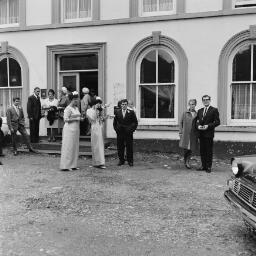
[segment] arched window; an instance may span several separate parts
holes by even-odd
[[[1,107],[0,111],[1,111],[0,115],[5,115],[7,107],[11,105],[12,105],[12,101],[13,97],[18,97],[22,98],[22,83],[21,68],[19,64],[13,57],[8,54],[0,56],[0,61],[0,107]]]
[[[164,48],[159,47],[155,47],[148,50],[144,52],[138,62],[139,68],[138,95],[139,93],[138,101],[139,101],[137,105],[139,106],[138,115],[142,121],[142,119],[156,119],[154,120],[175,119],[175,98],[176,85],[175,62],[171,52]]]
[[[240,48],[235,54],[232,63],[232,70],[231,93],[231,120],[256,120],[256,45],[249,44]]]

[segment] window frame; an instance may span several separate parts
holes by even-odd
[[[65,19],[65,0],[61,0],[61,10],[62,22],[64,23],[68,23],[81,22],[92,21],[93,19],[93,2],[95,1],[91,0],[90,0],[91,2],[91,6],[90,17],[84,18],[67,19]],[[77,15],[79,11],[79,4],[78,4]],[[79,2],[79,0],[75,0],[77,1]]]
[[[136,101],[136,112],[138,119],[139,125],[177,125],[178,123],[178,102],[179,104],[178,93],[179,89],[178,86],[178,78],[179,70],[177,57],[173,51],[165,46],[160,45],[158,46],[151,46],[142,52],[141,53],[136,63],[136,96],[137,94]],[[154,50],[158,50],[160,49],[166,51],[172,58],[174,61],[174,83],[162,83],[162,85],[170,84],[174,84],[174,118],[141,118],[140,112],[141,108],[141,95],[140,70],[142,61],[144,58],[150,51]],[[149,85],[153,85],[158,86],[159,83],[153,83]],[[157,110],[157,101],[156,103],[156,112]],[[156,63],[158,63],[158,59],[157,57]],[[158,75],[157,72],[156,75]]]
[[[233,0],[233,5],[232,3],[233,9],[241,9],[252,8],[256,8],[256,0],[251,0],[241,1],[239,4],[239,0]],[[250,5],[250,3],[254,5],[251,6],[242,6],[246,4],[247,5],[247,4]]]
[[[158,10],[153,12],[143,12],[143,0],[139,0],[139,13],[141,17],[159,16],[164,15],[173,15],[177,13],[177,0],[173,0],[173,10],[169,11],[159,11],[159,0],[157,0],[158,4],[157,5]]]
[[[2,24],[0,24],[0,28],[13,27],[18,27],[20,24],[20,17],[21,19],[20,15],[21,17],[20,13],[21,3],[20,5],[20,0],[17,0],[18,8],[18,22],[16,23],[9,23],[10,18],[9,15],[9,4],[10,6],[9,1],[11,0],[7,0],[7,19],[8,23]]]
[[[227,120],[229,125],[237,126],[246,125],[252,126],[256,126],[256,119],[232,119],[231,115],[232,107],[232,85],[235,84],[250,84],[250,116],[251,114],[251,110],[252,104],[251,106],[252,98],[252,88],[253,84],[256,84],[256,81],[253,81],[253,65],[252,66],[253,60],[253,52],[252,48],[255,44],[256,47],[256,43],[251,42],[247,42],[246,44],[240,45],[234,49],[233,50],[229,58],[228,65],[228,89],[229,87],[227,101],[228,99],[228,111]],[[251,74],[250,81],[234,81],[234,83],[232,77],[233,75],[233,62],[235,57],[238,52],[238,51],[247,46],[250,46],[251,50]],[[256,64],[256,63],[254,63],[255,66]]]

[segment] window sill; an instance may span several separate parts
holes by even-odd
[[[0,25],[0,29],[8,28],[15,27],[19,27],[19,23],[10,23],[6,24],[2,24]]]

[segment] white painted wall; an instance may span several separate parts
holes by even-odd
[[[129,16],[129,0],[110,0],[104,1],[104,0],[100,2],[100,8],[101,20],[107,20],[123,18],[128,18]]]
[[[42,88],[47,88],[47,78],[46,67],[47,69],[46,49],[47,45],[102,42],[106,42],[106,103],[112,103],[112,107],[117,103],[114,99],[114,87],[118,88],[118,97],[126,97],[126,67],[128,55],[132,49],[140,40],[151,35],[153,31],[161,31],[163,35],[167,36],[177,41],[185,51],[188,59],[188,98],[195,98],[199,101],[198,108],[202,107],[201,100],[201,95],[208,94],[212,96],[212,105],[217,106],[218,63],[219,56],[222,48],[231,37],[239,32],[249,28],[250,25],[255,23],[255,15],[243,15],[241,16],[235,16],[198,19],[180,20],[143,23],[100,26],[55,29],[28,31],[13,33],[0,33],[0,41],[8,41],[9,45],[15,47],[22,52],[28,62],[29,69],[30,94],[35,86]],[[136,131],[135,138],[149,138],[178,139],[178,131]],[[227,140],[238,140],[239,135],[227,133],[217,133],[216,139]],[[113,119],[107,120],[107,137],[115,137],[115,133],[112,125]],[[253,136],[249,136],[254,140]]]
[[[51,24],[51,1],[53,0],[26,0],[26,22],[28,26],[33,25],[38,25]]]
[[[186,0],[185,7],[186,5],[186,12],[191,13],[200,12],[217,11],[222,10],[223,2],[223,0]]]

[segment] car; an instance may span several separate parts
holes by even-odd
[[[235,157],[231,159],[231,167],[233,174],[230,179],[228,179],[227,183],[228,189],[224,192],[224,196],[227,201],[232,207],[232,208],[236,210],[244,221],[249,231],[254,235],[256,234],[256,155],[251,155],[247,156]]]

